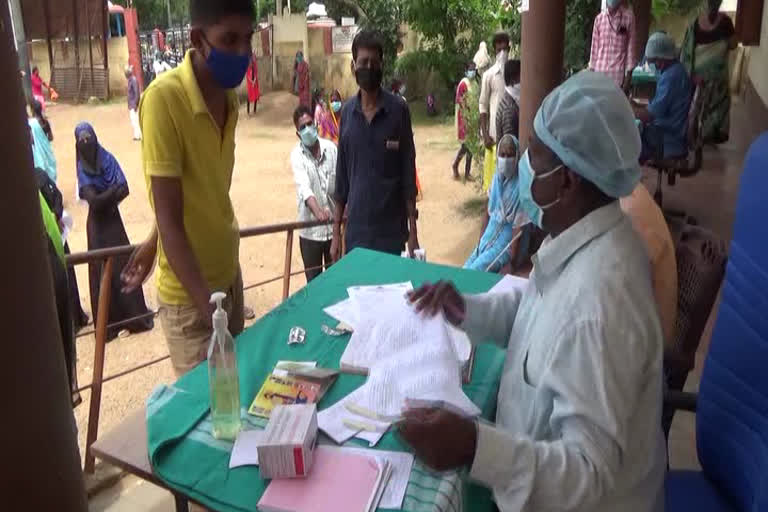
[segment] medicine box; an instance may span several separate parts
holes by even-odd
[[[311,468],[317,437],[317,412],[315,404],[296,404],[292,405],[278,405],[272,410],[269,421],[264,434],[264,441],[258,448],[261,477],[266,479],[281,478],[299,478],[307,476]]]

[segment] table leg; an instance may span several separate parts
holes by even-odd
[[[189,505],[188,500],[184,497],[178,494],[174,494],[175,508],[176,512],[189,512]]]

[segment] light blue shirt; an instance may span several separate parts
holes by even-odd
[[[647,107],[653,118],[652,125],[657,127],[663,132],[664,157],[672,157],[687,154],[687,138],[688,118],[692,89],[691,81],[685,68],[679,61],[675,61],[661,72],[660,77],[657,83],[655,95]]]
[[[474,343],[490,339],[509,346],[498,396],[496,426],[480,424],[471,477],[492,488],[500,512],[538,511],[643,512],[663,510],[663,483],[666,466],[665,443],[661,428],[663,339],[652,290],[647,253],[617,201],[591,213],[554,239],[547,239],[534,259],[534,271],[525,293],[468,295],[465,329]]]

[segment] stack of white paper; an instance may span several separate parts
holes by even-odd
[[[365,384],[333,406],[318,414],[318,427],[338,443],[342,443],[354,436],[366,439],[373,447],[387,430],[389,423],[398,420],[402,412],[412,400],[420,404],[440,403],[453,410],[467,416],[476,416],[481,412],[463,392],[461,386],[461,362],[449,323],[442,315],[430,318],[419,314],[401,297],[390,294],[382,294],[378,298],[376,307],[363,315],[342,358],[342,367],[370,367],[369,377]],[[469,357],[470,349],[468,338],[465,345],[460,346],[462,359]],[[369,412],[361,416],[360,410]]]

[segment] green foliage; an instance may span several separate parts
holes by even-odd
[[[403,21],[402,5],[404,0],[326,0],[324,4],[330,17],[338,20],[343,16],[355,17],[357,25],[365,29],[369,28],[378,31],[382,37],[384,49],[384,68],[385,78],[391,77],[394,70],[394,64],[402,35],[400,31],[400,26]]]
[[[652,13],[654,18],[658,20],[670,15],[684,15],[689,13],[703,4],[703,0],[652,0]]]
[[[163,29],[168,28],[168,9],[166,0],[133,0],[133,6],[137,11],[140,30],[144,31],[153,29],[157,27]],[[186,24],[189,20],[189,0],[170,0],[171,14],[171,21],[174,27],[178,27],[182,23]],[[114,0],[114,3],[126,7],[128,6],[128,0]]]
[[[446,53],[453,53],[457,48],[459,38],[472,41],[483,36],[488,27],[494,26],[494,17],[500,5],[499,0],[407,0],[404,4],[405,18],[414,29],[421,33],[427,43],[442,50]]]
[[[599,13],[601,6],[601,0],[569,0],[566,9],[565,45],[564,52],[564,67],[567,74],[586,68],[590,57],[592,29],[595,17]]]

